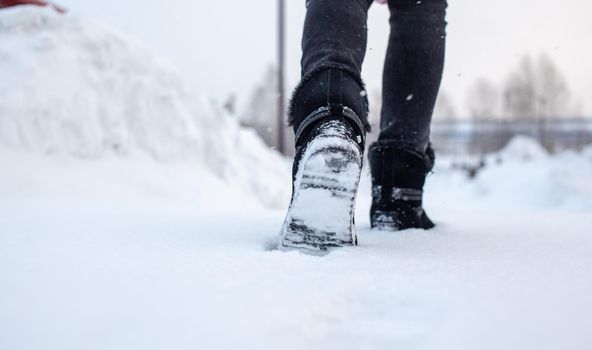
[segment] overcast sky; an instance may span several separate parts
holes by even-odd
[[[221,100],[234,92],[242,105],[248,97],[252,88],[261,78],[266,66],[275,61],[275,46],[276,0],[220,0],[216,1],[194,0],[61,0],[62,4],[76,12],[101,19],[143,40],[148,46],[173,62],[184,76],[188,85],[199,93]],[[443,88],[453,96],[458,109],[463,112],[467,90],[477,77],[485,77],[500,84],[509,70],[526,54],[537,55],[545,51],[555,60],[567,77],[572,91],[582,103],[585,113],[592,115],[592,24],[590,18],[592,4],[591,0],[449,0],[448,25],[448,47]],[[363,74],[370,90],[380,89],[382,68],[388,33],[388,8],[374,4],[371,9],[369,19],[369,46]],[[299,79],[300,39],[305,9],[303,0],[286,0],[288,4],[288,88],[294,86]]]

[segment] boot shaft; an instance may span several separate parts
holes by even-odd
[[[394,144],[378,141],[370,146],[368,156],[370,164],[373,186],[379,186],[391,188],[422,190],[425,183],[425,179],[428,173],[432,170],[435,159],[435,155],[433,150],[430,145],[424,154],[410,149],[401,148]]]

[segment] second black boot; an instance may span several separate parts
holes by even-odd
[[[369,148],[369,159],[372,177],[372,203],[370,213],[371,228],[375,229],[395,231],[413,228],[424,229],[429,229],[435,226],[426,213],[422,206],[423,188],[427,174],[433,169],[435,156],[430,146],[424,154],[417,151],[398,147],[394,144],[378,141]]]

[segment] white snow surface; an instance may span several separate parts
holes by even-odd
[[[285,211],[265,209],[251,196],[240,193],[193,164],[163,164],[151,158],[129,160],[112,155],[93,161],[2,150],[0,182],[0,349],[235,349],[589,349],[592,339],[589,327],[592,321],[592,208],[590,175],[592,160],[583,154],[562,154],[531,162],[492,166],[471,182],[460,173],[441,167],[429,179],[425,206],[439,226],[431,231],[410,230],[396,233],[370,231],[368,222],[369,180],[365,170],[358,201],[357,221],[359,246],[331,252],[323,258],[294,252],[284,253],[274,249]],[[576,179],[584,192],[568,191],[555,203],[556,184],[564,180],[563,189],[576,189],[566,182]],[[507,177],[516,172],[526,177],[537,173],[538,181]],[[562,168],[563,179],[556,179],[553,168]]]
[[[592,149],[548,155],[529,139],[514,140],[505,150],[486,159],[486,167],[473,181],[446,166],[447,160],[442,157],[426,188],[426,210],[439,226],[429,231],[378,232],[369,230],[370,188],[368,170],[364,170],[357,208],[358,246],[334,251],[323,257],[273,249],[289,202],[290,180],[289,163],[265,149],[258,139],[209,104],[193,101],[183,90],[179,77],[133,41],[91,20],[68,16],[59,17],[46,10],[24,8],[0,11],[0,244],[0,349],[457,349],[589,349],[592,342]],[[91,70],[89,61],[101,63]]]
[[[566,151],[550,156],[537,141],[526,136],[517,136],[501,151],[486,158],[486,169],[476,177],[474,185],[474,193],[478,196],[483,195],[489,201],[507,208],[515,206],[548,209],[559,209],[575,211],[592,211],[592,157],[590,157],[591,146],[578,153],[571,151]]]
[[[195,163],[207,168],[216,176],[259,197],[268,206],[279,206],[285,197],[285,167],[280,156],[266,148],[262,141],[252,132],[239,127],[238,122],[204,98],[194,96],[188,92],[174,68],[150,52],[140,43],[100,22],[73,15],[60,15],[49,9],[25,6],[4,10],[0,12],[0,133],[0,145],[8,148],[49,155],[70,155],[82,159],[99,159],[113,153],[125,158],[147,155],[160,162]],[[259,176],[264,171],[267,177]]]

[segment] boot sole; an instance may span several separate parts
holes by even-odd
[[[293,199],[288,210],[280,235],[280,250],[298,250],[315,254],[324,253],[333,248],[357,245],[357,240],[354,223],[354,217],[355,203],[361,170],[362,161],[360,151],[357,145],[351,140],[339,135],[318,137],[309,144],[301,160],[295,180]]]
[[[371,216],[371,229],[383,231],[400,231],[410,229],[421,229],[426,230],[434,228],[435,224],[429,219],[423,211],[419,212],[410,212],[414,209],[410,209],[406,212],[376,210]]]

